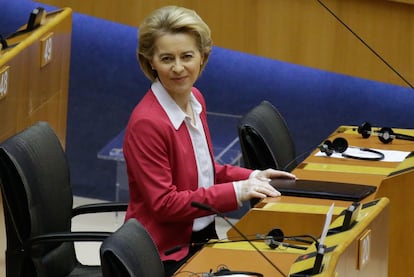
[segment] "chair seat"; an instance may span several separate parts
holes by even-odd
[[[157,249],[154,242],[149,234],[142,224],[132,217],[126,222],[116,231],[101,244],[100,253],[103,277],[165,277],[164,267]]]
[[[74,268],[74,270],[67,276],[70,277],[82,277],[86,276],[95,277],[102,277],[102,273],[101,268],[100,266],[93,266],[83,265],[79,265]]]
[[[102,203],[86,205],[73,208],[73,196],[69,168],[64,150],[57,136],[47,122],[38,122],[8,139],[0,144],[0,181],[5,218],[7,246],[6,253],[6,277],[13,277],[27,276],[36,277],[87,277],[102,276],[100,266],[81,265],[76,256],[74,241],[103,241],[112,233],[94,231],[71,232],[72,219],[75,215],[108,212],[125,211],[128,203]]]

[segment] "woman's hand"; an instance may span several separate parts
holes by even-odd
[[[237,186],[237,197],[239,201],[245,201],[249,200],[253,198],[258,198],[262,199],[266,197],[277,197],[282,194],[271,185],[269,183],[271,179],[279,178],[292,179],[296,179],[296,176],[290,173],[282,171],[271,169],[267,169],[262,171],[257,170],[252,173],[249,179],[241,181],[236,182]]]
[[[281,195],[279,191],[277,191],[274,187],[270,185],[268,180],[263,180],[256,178],[250,178],[250,179],[239,181],[239,200],[241,201],[245,201],[249,200],[253,198],[262,198],[260,199],[267,197],[277,197]]]
[[[272,169],[265,169],[267,170],[256,171],[252,174],[251,178],[255,178],[264,181],[268,181],[268,182],[272,179],[280,178],[285,179],[296,179],[296,177],[295,175],[288,172]]]

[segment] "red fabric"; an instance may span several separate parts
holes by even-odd
[[[156,244],[163,260],[180,260],[186,256],[192,232],[193,219],[209,214],[207,212],[191,207],[191,202],[195,201],[207,204],[222,212],[235,211],[238,207],[232,181],[247,179],[252,171],[248,169],[228,165],[224,166],[214,163],[215,171],[215,185],[207,189],[198,187],[198,177],[195,158],[189,133],[184,122],[177,131],[150,89],[134,110],[127,127],[124,142],[124,154],[127,166],[130,194],[130,201],[125,219],[136,218],[146,227]],[[213,158],[212,145],[209,131],[207,126],[206,109],[204,98],[198,90],[193,87],[193,93],[203,107],[201,118],[209,147],[212,160]],[[181,250],[166,257],[164,252],[177,246],[182,246]]]

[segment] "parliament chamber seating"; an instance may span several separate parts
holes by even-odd
[[[195,85],[204,93],[209,113],[229,115],[228,125],[218,120],[210,124],[214,145],[223,147],[237,137],[237,120],[265,99],[276,107],[284,118],[291,133],[297,155],[302,157],[320,143],[340,125],[358,125],[366,121],[375,126],[402,128],[412,128],[414,115],[414,95],[411,88],[369,80],[322,70],[258,56],[215,46],[205,70]],[[136,28],[73,12],[66,143],[66,150],[71,166],[71,175],[74,186],[74,193],[85,196],[107,199],[114,199],[114,187],[116,171],[113,164],[97,158],[97,154],[105,145],[125,128],[130,112],[150,86],[149,82],[141,72],[135,57],[137,41],[137,32]],[[9,34],[27,22],[28,13],[40,4],[30,1],[6,2],[0,20],[0,34]],[[97,183],[101,184],[99,190],[93,185]],[[48,11],[54,7],[45,6]]]
[[[196,85],[203,93],[206,99],[208,111],[214,115],[225,115],[230,121],[229,126],[220,121],[212,121],[210,127],[216,149],[221,149],[237,138],[237,121],[250,110],[265,99],[274,105],[285,119],[293,140],[296,154],[302,159],[340,125],[358,125],[366,121],[375,126],[412,129],[413,125],[414,111],[414,96],[412,88],[380,82],[299,65],[224,48],[219,46],[214,46],[210,60]],[[114,186],[116,175],[114,164],[97,158],[97,153],[124,129],[133,108],[149,88],[150,83],[140,71],[136,58],[137,32],[136,28],[73,12],[67,124],[66,129],[66,150],[71,168],[71,176],[74,194],[89,197],[105,199],[114,199],[115,191]],[[0,13],[0,34],[6,36],[26,23],[28,15],[33,8],[38,7],[39,3],[26,0],[19,1],[3,1]],[[49,11],[55,8],[44,5]]]

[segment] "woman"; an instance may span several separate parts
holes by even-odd
[[[189,247],[192,243],[203,242],[216,237],[213,213],[192,207],[190,203],[194,201],[206,204],[221,212],[226,212],[238,209],[243,201],[253,198],[276,197],[281,194],[268,183],[269,178],[296,178],[291,174],[271,169],[260,171],[256,171],[229,165],[220,165],[214,162],[210,133],[207,125],[205,100],[200,92],[193,86],[203,70],[208,60],[212,45],[209,28],[195,12],[181,7],[169,6],[156,10],[145,19],[139,29],[139,43],[137,54],[140,65],[145,75],[153,82],[151,88],[132,112],[127,128],[124,143],[124,151],[129,182],[130,198],[126,219],[133,217],[139,220],[147,229],[156,243],[166,270],[166,276],[170,276],[182,263],[196,251],[197,247]],[[168,250],[177,248],[174,253],[167,255]]]

